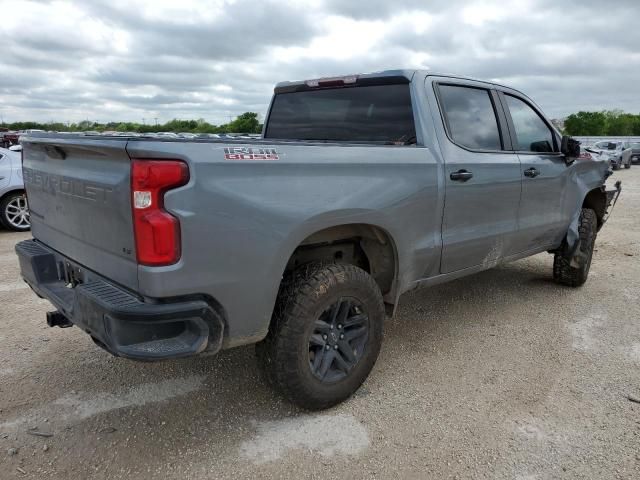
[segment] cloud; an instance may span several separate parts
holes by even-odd
[[[397,0],[393,1],[383,0],[352,1],[336,0],[326,0],[325,5],[326,9],[337,14],[356,19],[385,19],[397,14],[413,11],[427,10],[431,12],[437,12],[453,2],[446,0],[432,0],[428,1],[422,0]]]
[[[636,86],[640,81],[640,29],[628,28],[626,19],[638,17],[640,8],[636,0],[609,1],[605,15],[596,0],[513,0],[505,3],[497,0],[395,0],[342,1],[270,0],[139,0],[133,7],[129,0],[56,0],[52,1],[0,0],[2,11],[12,11],[12,17],[0,24],[0,43],[4,49],[0,64],[0,110],[5,120],[73,121],[88,118],[100,121],[185,118],[204,118],[216,124],[247,110],[265,113],[275,82],[395,68],[425,68],[500,81],[526,92],[551,116],[561,116],[582,109],[619,109],[640,113],[640,100]]]

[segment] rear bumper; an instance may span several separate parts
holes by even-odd
[[[15,249],[19,259],[22,277],[39,296],[48,299],[66,319],[89,334],[97,344],[116,356],[147,361],[186,357],[206,351],[214,353],[220,349],[222,343],[224,324],[219,314],[205,300],[170,301],[159,299],[153,301],[145,300],[111,283],[93,272],[85,270],[68,259],[35,240],[26,240],[17,244]]]

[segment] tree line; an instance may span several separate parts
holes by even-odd
[[[203,119],[193,120],[184,120],[174,119],[162,124],[150,124],[131,122],[117,122],[99,123],[86,120],[76,123],[66,123],[58,122],[44,123],[27,121],[23,122],[4,123],[0,125],[11,130],[19,130],[36,129],[65,132],[84,131],[94,131],[101,132],[108,131],[145,133],[156,132],[178,132],[201,133],[260,133],[262,128],[258,118],[258,114],[253,112],[245,112],[226,124],[218,125],[211,124]]]
[[[564,120],[564,133],[576,136],[640,136],[640,115],[628,113],[618,110],[604,110],[606,111],[592,112],[581,111],[570,115]]]

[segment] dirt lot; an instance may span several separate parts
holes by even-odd
[[[624,180],[624,193],[611,219],[599,236],[589,282],[579,290],[560,288],[551,282],[551,257],[543,254],[445,285],[405,295],[397,318],[388,323],[383,350],[371,377],[353,399],[322,414],[307,414],[284,402],[262,382],[254,365],[253,348],[240,348],[211,357],[152,364],[137,363],[108,356],[78,329],[49,329],[44,322],[49,303],[39,300],[19,279],[13,244],[29,235],[0,231],[0,478],[197,478],[505,478],[528,479],[565,478],[640,478],[640,406],[626,396],[640,397],[640,166],[614,175]],[[50,436],[33,436],[33,428]]]

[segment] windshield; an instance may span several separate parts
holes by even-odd
[[[269,117],[264,138],[310,140],[376,142],[410,144],[416,142],[416,137],[409,84],[381,85],[312,90],[276,94]]]

